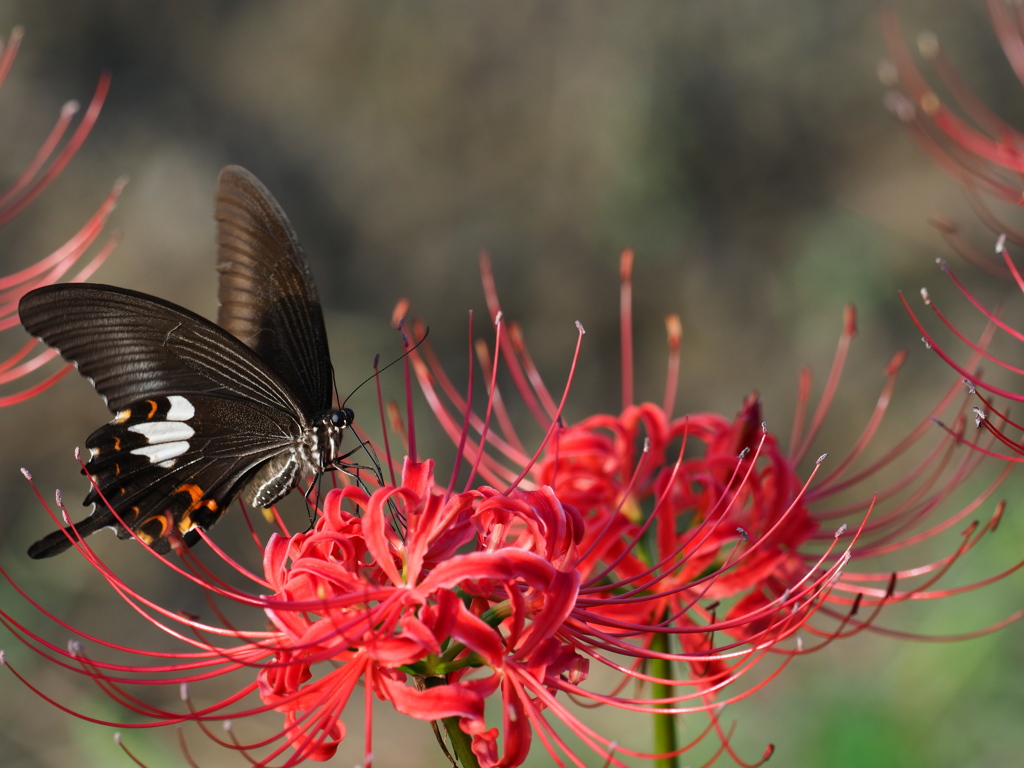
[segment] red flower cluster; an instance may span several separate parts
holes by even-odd
[[[585,677],[586,664],[557,633],[576,603],[579,579],[575,564],[582,523],[575,512],[562,506],[549,490],[503,494],[484,488],[446,498],[435,489],[432,462],[406,462],[400,485],[369,494],[354,485],[330,493],[314,530],[287,538],[272,536],[265,553],[266,576],[274,594],[264,606],[279,634],[274,640],[279,649],[258,674],[261,699],[286,715],[286,732],[301,755],[325,760],[345,733],[339,717],[358,680],[402,713],[427,721],[458,717],[463,731],[473,736],[473,749],[481,765],[519,765],[528,753],[535,697],[552,680]],[[500,687],[505,705],[504,756],[497,743],[498,731],[484,724],[484,699]],[[313,678],[309,667],[327,660],[338,666],[325,675]],[[466,677],[478,666],[490,670],[485,677]],[[342,509],[347,500],[356,512]]]
[[[956,448],[965,440],[962,415],[945,435],[931,421],[947,410],[961,415],[967,403],[957,384],[909,435],[867,466],[857,467],[884,417],[904,355],[894,357],[875,411],[850,455],[823,477],[824,455],[805,476],[799,470],[832,402],[856,326],[849,308],[836,357],[822,400],[804,433],[811,381],[804,371],[789,454],[761,422],[760,400],[752,394],[733,420],[716,414],[671,415],[681,333],[676,317],[668,321],[670,357],[665,405],[632,404],[630,253],[622,259],[623,409],[619,415],[601,414],[568,426],[532,362],[517,326],[506,328],[489,268],[484,261],[484,283],[492,316],[498,328],[494,354],[478,348],[482,368],[492,375],[486,414],[475,418],[428,348],[414,359],[422,390],[463,456],[489,482],[551,489],[561,502],[579,509],[585,521],[579,569],[582,579],[578,603],[589,619],[580,635],[599,648],[637,660],[623,675],[661,685],[659,697],[645,702],[675,713],[710,709],[753,693],[763,682],[745,690],[735,684],[758,660],[773,654],[784,664],[794,656],[867,628],[887,632],[875,622],[885,604],[942,597],[981,587],[992,580],[949,589],[934,588],[956,560],[996,527],[1002,505],[986,525],[970,524],[958,545],[945,557],[894,572],[869,570],[870,562],[928,541],[972,517],[1000,483],[1005,471],[979,495],[949,514],[938,512],[979,464],[981,452]],[[523,400],[549,433],[535,456],[524,451],[494,380],[500,358]],[[653,659],[683,664],[690,674],[652,680],[643,670]],[[907,470],[894,482],[874,492],[856,493],[899,459]],[[637,701],[614,700],[615,706],[642,709]],[[819,640],[809,645],[796,636],[798,630]],[[491,420],[500,424],[501,435],[490,432]],[[691,685],[692,694],[672,690]]]
[[[707,413],[674,418],[666,407],[627,404],[620,416],[594,416],[569,426],[530,362],[518,330],[505,329],[488,269],[484,280],[506,352],[482,355],[492,375],[485,415],[479,418],[451,386],[426,345],[410,355],[419,379],[442,425],[453,433],[459,459],[474,468],[463,492],[435,484],[432,462],[406,458],[399,482],[372,490],[354,484],[329,493],[310,532],[273,535],[265,547],[263,574],[248,573],[210,543],[251,587],[227,586],[193,558],[160,561],[219,600],[259,609],[271,627],[245,630],[225,620],[213,624],[154,605],[107,568],[84,541],[76,547],[139,613],[187,646],[181,653],[159,655],[92,636],[64,651],[31,632],[2,610],[0,620],[36,651],[99,682],[114,698],[156,726],[189,722],[263,766],[329,759],[348,732],[342,715],[357,686],[416,720],[443,721],[463,765],[514,766],[523,763],[536,736],[558,765],[583,765],[579,744],[612,765],[626,765],[619,756],[657,759],[680,754],[710,734],[741,765],[718,718],[721,707],[757,692],[797,655],[870,627],[885,603],[947,595],[931,587],[991,526],[977,527],[945,559],[894,573],[863,570],[867,558],[903,549],[946,530],[973,513],[996,485],[954,513],[935,521],[940,506],[976,466],[982,454],[955,448],[962,434],[945,434],[927,421],[894,449],[858,473],[850,471],[882,421],[901,358],[893,363],[875,414],[851,455],[822,479],[823,456],[805,476],[798,469],[835,391],[855,325],[850,312],[824,398],[803,434],[810,378],[804,375],[792,454],[762,425],[758,397],[750,396],[734,420]],[[650,714],[664,724],[654,752],[625,749],[597,731],[566,705],[569,699]],[[493,381],[502,358],[544,420],[549,434],[533,455],[525,454]],[[133,687],[193,685],[228,674],[247,680],[236,694],[178,713],[146,703]],[[825,500],[864,481],[914,444],[929,428],[945,438],[892,486],[847,505],[822,510]],[[269,711],[284,714],[281,731],[247,743],[215,736],[208,725]],[[677,745],[672,725],[679,714],[707,712],[708,725],[690,744]],[[140,663],[106,663],[88,658],[91,643],[138,657]],[[606,693],[589,684],[595,663],[619,676],[621,682]],[[628,329],[630,254],[623,259],[623,326]],[[502,700],[500,723],[489,722],[484,703],[493,696]],[[365,763],[372,761],[372,715],[366,715]],[[640,698],[620,693],[630,680],[650,689]],[[741,682],[769,658],[777,662],[749,685]],[[558,720],[576,737],[574,745],[555,727]],[[451,410],[442,406],[441,390],[455,396]],[[678,355],[678,333],[671,333],[672,356]],[[406,439],[415,446],[411,411]]]
[[[235,570],[240,586],[224,581],[187,551],[157,562],[207,592],[215,620],[202,620],[153,603],[107,567],[84,540],[74,546],[139,614],[182,645],[182,651],[156,653],[130,643],[83,635],[64,650],[31,631],[0,606],[0,622],[39,655],[93,680],[148,727],[191,723],[253,765],[284,766],[332,757],[347,733],[344,711],[360,683],[366,700],[365,765],[372,763],[372,698],[416,719],[443,722],[453,751],[463,766],[520,766],[537,738],[557,765],[584,765],[583,747],[607,765],[625,766],[624,758],[672,760],[709,735],[719,744],[709,763],[725,752],[742,765],[719,718],[723,707],[760,690],[794,658],[864,629],[888,632],[877,623],[883,607],[899,601],[933,599],[982,587],[1021,566],[975,584],[941,589],[936,582],[997,523],[1001,505],[987,524],[972,523],[947,555],[897,570],[870,566],[961,525],[984,506],[1005,472],[972,500],[951,499],[991,448],[990,432],[969,441],[964,428],[968,398],[956,384],[910,434],[870,462],[863,459],[883,420],[903,357],[892,359],[874,412],[846,459],[805,462],[834,398],[856,327],[852,308],[846,313],[836,358],[817,407],[810,413],[811,376],[803,372],[789,448],[763,424],[760,399],[751,394],[733,419],[710,413],[673,415],[682,334],[677,318],[669,318],[669,371],[663,405],[633,402],[631,253],[622,258],[623,406],[618,414],[598,414],[568,425],[562,414],[571,384],[557,401],[545,387],[517,327],[504,322],[489,266],[484,262],[485,293],[497,329],[494,347],[476,346],[489,385],[482,416],[451,382],[426,342],[408,356],[436,419],[456,444],[456,466],[446,487],[435,482],[432,461],[417,456],[412,409],[397,428],[410,446],[397,482],[355,483],[328,493],[311,530],[290,536],[282,524],[263,549],[263,573],[250,573],[206,537],[211,553]],[[586,723],[569,701],[651,714],[657,741],[649,753],[626,749]],[[497,384],[501,364],[546,434],[537,450],[525,449]],[[228,722],[272,712],[284,721],[277,731],[243,742]],[[188,689],[210,681],[242,678],[239,689],[212,703],[194,703]],[[142,691],[153,686],[182,686],[186,707],[173,710],[152,704]],[[708,723],[687,745],[676,742],[675,722],[688,713],[705,713]],[[40,281],[60,277],[64,257],[32,272]],[[226,604],[251,610],[253,630],[238,626]],[[90,646],[114,653],[117,662],[92,659]],[[898,461],[905,469],[892,481],[879,478]],[[604,667],[614,682],[596,685],[595,668]],[[491,699],[501,700],[497,717],[484,706]],[[944,431],[931,422],[942,414],[951,425]],[[398,467],[385,444],[386,470]],[[628,683],[640,683],[638,694],[625,694]]]

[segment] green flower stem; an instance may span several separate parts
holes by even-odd
[[[654,714],[654,748],[657,753],[671,753],[677,749],[676,714]],[[650,661],[650,671],[653,676],[667,680],[674,679],[672,671],[672,661],[665,659],[655,658]],[[661,653],[669,653],[669,635],[665,633],[653,633],[650,650]],[[675,695],[674,687],[664,683],[652,683],[652,696],[657,699],[669,698]],[[656,768],[678,768],[678,756],[658,758],[655,762]],[[655,705],[659,708],[673,708],[674,704],[666,702]]]
[[[481,768],[471,748],[471,738],[459,728],[459,717],[454,716],[442,719],[442,721],[452,747],[455,756],[462,768]],[[447,681],[442,677],[427,677],[424,682],[427,688],[443,685]]]

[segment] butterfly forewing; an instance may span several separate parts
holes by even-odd
[[[56,349],[90,379],[113,413],[136,401],[150,397],[186,393],[206,393],[232,395],[286,411],[301,411],[288,386],[245,345],[206,319],[172,303],[126,289],[90,284],[63,284],[43,287],[24,296],[19,306],[20,321],[28,331]]]
[[[215,213],[218,224],[219,325],[251,348],[285,380],[310,413],[327,412],[332,403],[332,375],[325,327],[321,306],[307,264],[296,236],[282,209],[266,188],[249,172],[237,166],[228,166],[220,173]]]

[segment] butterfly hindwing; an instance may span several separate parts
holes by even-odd
[[[251,348],[282,377],[310,411],[323,412],[330,408],[332,396],[332,377],[326,331],[320,302],[299,242],[283,210],[267,189],[251,173],[237,166],[227,166],[220,174],[214,215],[218,223],[219,325]]]
[[[75,526],[81,535],[112,526],[121,538],[130,538],[129,528],[160,553],[168,552],[175,537],[188,541],[193,527],[209,528],[262,465],[300,439],[300,426],[285,413],[230,398],[205,395],[193,396],[176,395],[151,398],[131,404],[86,439],[90,455],[86,468],[95,483],[84,503],[95,504],[93,515]],[[70,547],[70,541],[60,530],[37,543],[30,552],[34,557],[50,556]]]

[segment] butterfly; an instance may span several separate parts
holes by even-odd
[[[239,494],[250,507],[268,507],[287,495],[301,480],[334,467],[343,434],[355,418],[351,408],[332,408],[333,376],[322,309],[302,250],[285,212],[261,182],[240,166],[228,166],[221,171],[215,201],[220,302],[217,324],[171,302],[123,288],[90,284],[53,284],[27,293],[19,303],[20,321],[27,331],[55,349],[93,384],[115,417],[86,438],[90,454],[85,468],[95,484],[83,503],[94,508],[86,519],[35,542],[27,553],[35,559],[53,556],[69,548],[74,538],[111,526],[122,540],[134,534],[161,555],[180,544],[191,547]]]

